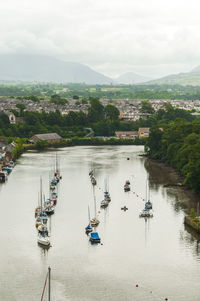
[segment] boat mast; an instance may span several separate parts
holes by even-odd
[[[40,176],[40,198],[41,208],[41,212],[42,210],[42,179]]]
[[[94,211],[95,215],[95,220],[96,218],[96,203],[95,190],[93,186],[94,201],[94,209],[95,213]]]
[[[90,209],[88,204],[88,212],[89,224],[90,222]]]
[[[50,301],[51,297],[51,282],[50,279],[51,281],[50,275],[51,277],[51,269],[52,268],[48,267],[48,301]]]
[[[149,188],[149,182],[147,178],[147,201],[150,201],[150,197]]]
[[[58,170],[58,166],[57,157],[57,151],[56,154],[56,163],[55,161],[56,165],[55,168],[55,172],[59,171]]]

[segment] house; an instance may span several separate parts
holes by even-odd
[[[15,124],[19,122],[22,123],[24,122],[24,119],[21,117],[16,117],[14,113],[10,112],[6,112],[5,110],[5,114],[8,116],[10,123],[11,124]]]
[[[46,142],[52,143],[61,141],[62,138],[56,133],[50,133],[46,134],[39,134],[32,136],[29,140],[29,142],[34,143],[35,143],[39,140],[48,141]]]
[[[15,142],[14,141],[12,142],[6,146],[6,151],[8,152],[12,152],[15,148],[16,150]]]
[[[115,134],[116,137],[119,138],[124,139],[128,139],[126,138],[131,139],[137,137],[138,137],[138,132],[136,131],[116,131]]]
[[[149,137],[150,129],[151,128],[140,128],[139,127],[138,134],[140,138],[144,138]]]

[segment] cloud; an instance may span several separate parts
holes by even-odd
[[[53,56],[86,64],[108,75],[116,75],[128,71],[132,71],[151,76],[158,76],[173,72],[187,71],[200,63],[200,26],[199,13],[200,3],[196,0],[187,1],[173,0],[165,2],[158,0],[100,0],[41,0],[7,0],[0,4],[0,53],[39,53]]]

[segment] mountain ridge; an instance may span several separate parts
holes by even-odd
[[[4,54],[0,56],[0,80],[9,80],[49,82],[62,82],[75,83],[98,84],[110,84],[112,81],[112,79],[100,73],[95,71],[89,67],[85,65],[79,63],[69,62],[63,61],[49,56],[39,55],[32,55]]]

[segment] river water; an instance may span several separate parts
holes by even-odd
[[[49,264],[52,269],[52,300],[64,300],[85,301],[100,300],[104,301],[133,300],[163,300],[167,298],[175,301],[188,300],[195,301],[200,300],[200,259],[199,238],[188,232],[183,223],[184,215],[180,198],[187,197],[183,192],[179,193],[176,189],[165,189],[162,182],[168,176],[164,169],[159,176],[160,169],[151,168],[144,157],[139,156],[143,151],[143,146],[104,146],[102,147],[82,147],[64,148],[57,151],[59,158],[63,178],[59,186],[58,203],[56,207],[56,213],[51,218],[50,226],[52,247],[46,250],[37,245],[37,233],[35,227],[34,210],[37,204],[39,187],[39,177],[43,178],[44,193],[48,194],[49,173],[55,161],[55,152],[27,152],[20,158],[7,183],[0,186],[1,213],[0,224],[0,300],[10,300],[31,301],[40,300],[46,274]],[[88,174],[91,169],[95,170],[97,185],[95,191],[100,224],[97,229],[103,244],[94,245],[90,244],[84,230],[88,222],[88,204],[93,217],[94,213],[93,191]],[[154,217],[146,221],[139,217],[139,212],[144,206],[145,188],[147,175],[150,179],[150,196],[153,203]],[[103,197],[104,179],[109,177],[109,185],[112,201],[107,209],[99,211],[99,205]],[[131,192],[125,194],[122,187],[128,178],[131,183]],[[129,208],[126,212],[120,210],[125,205]]]

